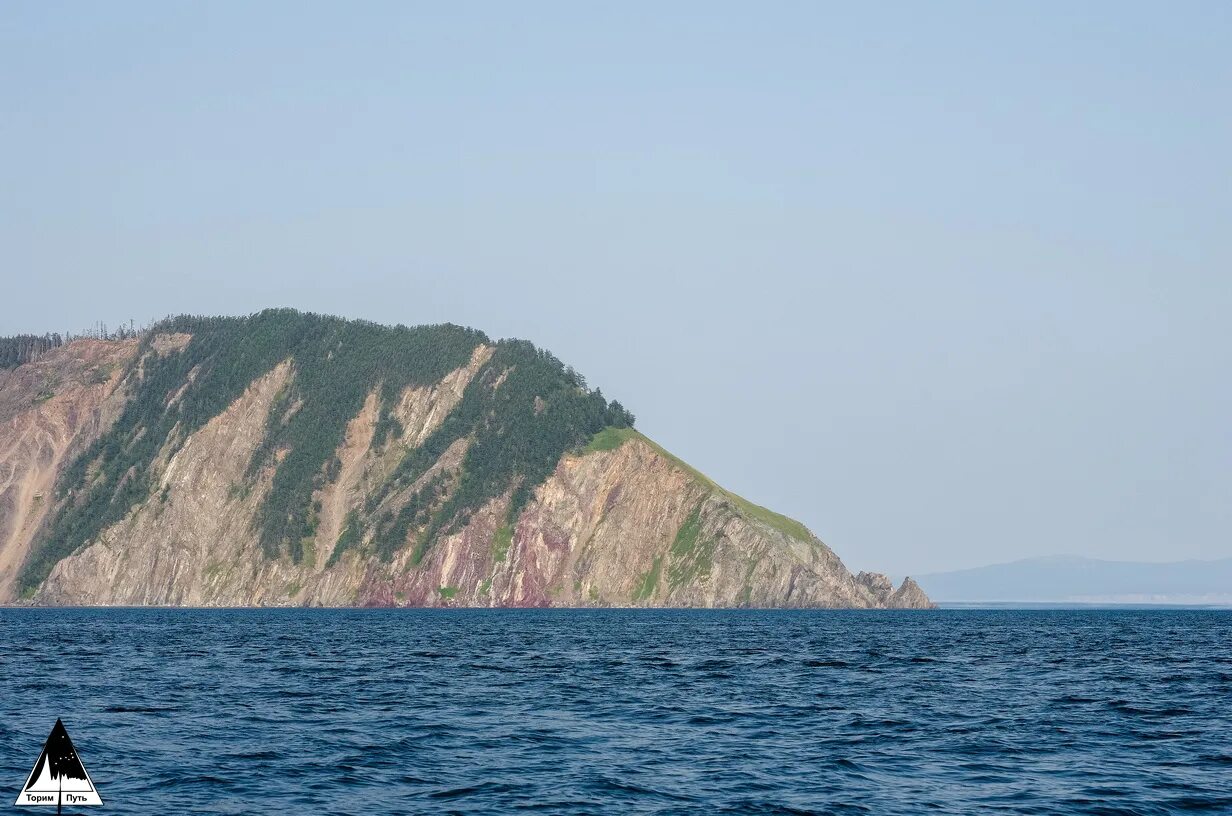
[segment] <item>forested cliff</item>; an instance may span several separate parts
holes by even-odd
[[[521,340],[493,341],[477,330],[455,326],[389,327],[285,310],[271,310],[244,318],[172,317],[141,333],[62,341],[57,336],[10,338],[0,347],[0,600],[63,604],[607,606],[756,606],[927,607],[929,601],[911,580],[895,590],[882,575],[851,575],[833,553],[803,526],[724,490],[635,431],[633,415],[552,355]]]

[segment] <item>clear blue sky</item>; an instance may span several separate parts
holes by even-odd
[[[39,3],[0,7],[0,333],[70,329],[179,312],[244,313],[277,304],[395,323],[457,322],[543,344],[636,412],[643,430],[727,486],[805,521],[853,566],[906,574],[1046,553],[1153,559],[1232,556],[1232,3],[1222,3],[343,3]]]

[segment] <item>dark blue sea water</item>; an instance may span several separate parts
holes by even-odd
[[[56,718],[61,716],[106,804],[94,813],[465,814],[710,814],[1232,813],[1232,613],[1212,611],[1006,611],[873,612],[0,610],[0,811],[14,801]]]

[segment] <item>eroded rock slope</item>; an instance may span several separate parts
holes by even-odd
[[[85,339],[51,350],[36,361],[10,369],[0,369],[0,604],[14,600],[17,574],[48,511],[55,482],[66,463],[112,423],[123,405],[123,395],[117,390],[122,371],[137,346],[137,340],[111,342]]]
[[[601,425],[624,416],[548,355],[468,336],[432,377],[390,385],[389,369],[374,365],[363,387],[337,392],[346,414],[336,417],[314,402],[322,377],[319,358],[305,356],[303,338],[257,366],[245,385],[222,380],[216,366],[235,350],[172,325],[141,342],[78,341],[28,365],[0,373],[0,592],[16,597],[18,567],[41,557],[49,566],[25,591],[32,603],[236,606],[296,605],[797,607],[926,608],[930,601],[913,581],[896,588],[882,575],[849,572],[834,553],[800,524],[727,492],[631,428]],[[320,344],[326,358],[369,335],[328,334]],[[304,417],[337,429],[314,434]],[[40,388],[50,376],[61,385],[49,397]],[[305,451],[323,436],[332,442],[326,451]]]

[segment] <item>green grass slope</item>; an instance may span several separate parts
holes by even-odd
[[[727,500],[743,514],[793,538],[810,543],[814,537],[802,523],[754,503],[722,487],[704,474],[665,449],[660,445],[631,427],[606,427],[594,435],[581,450],[583,454],[614,450],[618,448],[630,439],[639,439],[702,485]]]

